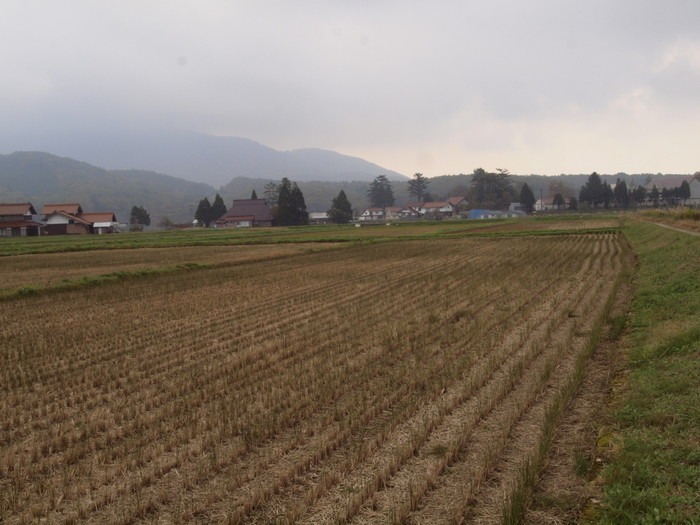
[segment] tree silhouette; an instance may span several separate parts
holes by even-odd
[[[526,213],[530,214],[533,212],[536,199],[532,191],[526,182],[522,188],[520,194],[520,203],[523,207]]]
[[[344,224],[349,222],[352,218],[353,213],[351,204],[348,199],[344,191],[340,190],[338,196],[333,199],[331,208],[328,210],[328,214],[332,222],[339,224]]]
[[[415,173],[413,179],[408,181],[408,192],[415,200],[419,202],[423,202],[427,194],[427,189],[429,182],[427,178],[420,173]]]
[[[368,191],[368,197],[371,207],[385,208],[394,204],[394,196],[391,184],[385,175],[379,175],[371,182]]]

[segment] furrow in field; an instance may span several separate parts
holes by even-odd
[[[474,498],[489,476],[498,476],[500,457],[512,441],[520,439],[519,426],[524,429],[528,422],[537,417],[558,392],[560,386],[568,381],[575,360],[586,344],[590,326],[580,322],[599,311],[604,301],[600,301],[600,293],[609,287],[608,275],[590,272],[583,294],[578,301],[581,305],[578,310],[584,317],[575,317],[575,330],[565,335],[570,340],[563,345],[566,351],[561,354],[562,361],[554,370],[552,378],[548,381],[546,390],[532,397],[536,389],[530,389],[530,400],[536,400],[530,411],[519,410],[517,403],[512,406],[507,403],[500,405],[492,422],[487,421],[474,433],[469,442],[455,462],[429,493],[418,509],[409,516],[409,523],[445,523],[460,522],[465,514],[472,516],[479,512],[480,517],[475,519],[474,523],[481,523],[481,518],[494,517],[495,509],[483,512],[473,510]],[[523,381],[524,386],[534,382]],[[528,396],[526,387],[522,396]],[[497,512],[500,519],[501,506]],[[519,406],[524,407],[522,400]]]
[[[542,371],[542,377],[546,377],[558,357],[558,348],[545,344],[553,335],[574,323],[566,317],[567,305],[557,304],[556,296],[543,312],[561,312],[539,325],[535,322],[527,326],[527,344],[526,348],[510,347],[504,351],[512,360],[510,367],[502,367],[485,386],[451,415],[440,428],[436,429],[405,466],[391,480],[390,486],[373,494],[371,504],[363,507],[353,521],[359,523],[375,521],[403,520],[414,510],[445,469],[449,467],[468,441],[470,435],[488,418],[490,413],[513,395],[527,379],[527,365]],[[560,298],[565,296],[568,301],[576,300],[575,296],[561,294],[561,290],[557,289]],[[523,400],[521,406],[527,406]]]
[[[343,475],[343,473],[329,471],[325,470],[323,473],[323,479],[326,481],[322,482],[327,485],[329,477],[332,478],[337,479]],[[272,516],[268,515],[262,517],[260,521],[263,522],[267,521],[272,520],[280,519],[280,516]],[[315,494],[319,492],[318,484],[312,486],[310,490],[310,494]],[[274,507],[285,507],[277,500],[270,504],[270,505]],[[305,499],[309,500],[313,499],[312,495],[307,494]],[[290,495],[290,500],[294,501],[295,495]],[[285,519],[289,519],[289,510],[285,518]],[[297,508],[300,507],[297,503]]]

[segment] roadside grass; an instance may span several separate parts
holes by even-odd
[[[622,444],[618,452],[613,453],[609,464],[603,473],[605,496],[599,513],[591,518],[590,523],[639,524],[700,524],[700,352],[700,239],[691,235],[666,230],[647,222],[629,221],[624,230],[638,258],[629,328],[625,343],[629,350],[629,372],[627,388],[615,402],[616,411],[612,416],[613,432],[617,434],[611,441]]]
[[[644,219],[698,232],[700,232],[700,209],[683,207],[663,209],[662,208],[643,211],[641,215]]]

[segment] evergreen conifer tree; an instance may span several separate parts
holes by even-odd
[[[408,181],[408,192],[415,200],[419,202],[423,202],[426,198],[429,181],[423,174],[419,173],[415,173],[413,179]]]
[[[371,207],[385,208],[394,204],[394,198],[391,184],[385,175],[378,175],[370,184],[368,191],[368,197]]]
[[[278,188],[278,195],[277,206],[275,210],[275,224],[283,226],[298,225],[308,224],[308,214],[303,194],[296,183],[291,183],[287,177],[284,177]]]
[[[201,199],[195,212],[195,218],[202,226],[208,227],[211,220],[212,207],[207,197]]]
[[[352,218],[352,207],[344,191],[342,189],[337,196],[333,199],[331,208],[328,210],[328,214],[332,222],[339,224],[344,224],[349,222]]]
[[[221,217],[226,214],[227,210],[226,206],[221,196],[217,193],[214,201],[211,206],[210,217],[210,222],[214,222]]]
[[[523,207],[526,213],[530,214],[533,212],[536,199],[532,191],[526,182],[522,188],[520,194],[520,203]]]

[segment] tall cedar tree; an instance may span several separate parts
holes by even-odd
[[[379,175],[371,182],[367,193],[369,202],[371,207],[384,208],[394,205],[394,196],[391,184],[385,175]]]
[[[144,226],[147,226],[151,224],[150,216],[146,209],[142,206],[133,206],[131,210],[130,217],[130,224],[136,224]]]
[[[253,189],[250,199],[253,200],[257,200],[258,198],[255,189]]]
[[[408,193],[413,197],[415,201],[419,202],[423,202],[426,198],[427,194],[427,189],[429,181],[423,174],[419,173],[415,173],[413,179],[408,181]]]
[[[297,225],[308,225],[308,213],[303,193],[295,181],[292,187],[292,201],[295,218]]]
[[[498,208],[507,208],[511,201],[513,190],[509,174],[507,170],[498,170],[500,173],[487,173],[482,167],[474,170],[471,182],[471,188],[472,200],[480,206]]]
[[[683,204],[685,205],[688,198],[690,198],[691,194],[691,190],[689,184],[689,182],[684,180],[678,190],[678,197],[683,200]]]
[[[632,196],[634,200],[638,205],[642,205],[646,202],[647,194],[646,188],[641,185],[635,188],[632,192]]]
[[[213,203],[212,203],[211,207],[210,222],[214,222],[221,217],[226,214],[227,208],[221,196],[217,193]]]
[[[607,192],[599,175],[594,171],[589,177],[587,182],[581,188],[579,195],[579,201],[587,203],[592,207],[597,208],[599,204],[605,202]]]
[[[553,198],[553,205],[555,205],[559,211],[561,209],[566,205],[565,200],[562,194],[560,193],[556,193],[556,194]]]
[[[340,224],[347,224],[352,218],[353,214],[352,207],[344,191],[345,190],[340,190],[338,196],[333,199],[331,208],[328,211],[329,218],[333,223]]]
[[[308,215],[303,194],[296,183],[292,184],[287,177],[284,177],[278,188],[278,195],[277,206],[274,212],[276,225],[285,226],[308,224]]]
[[[613,202],[615,198],[614,193],[610,185],[606,181],[603,184],[603,201],[605,209],[607,209],[610,207],[610,203]]]
[[[620,207],[625,209],[629,208],[630,200],[630,196],[628,188],[626,182],[620,179],[617,179],[614,191],[614,196],[615,202],[617,207]]]
[[[652,202],[655,207],[658,206],[659,196],[660,198],[660,193],[656,185],[653,185],[653,186],[649,194],[649,198]]]
[[[199,223],[205,227],[208,227],[211,220],[212,211],[212,207],[208,199],[209,198],[204,197],[199,203],[196,211],[194,217]]]
[[[520,193],[520,203],[523,207],[527,214],[531,214],[534,210],[534,206],[536,202],[536,198],[527,183],[524,183]]]

